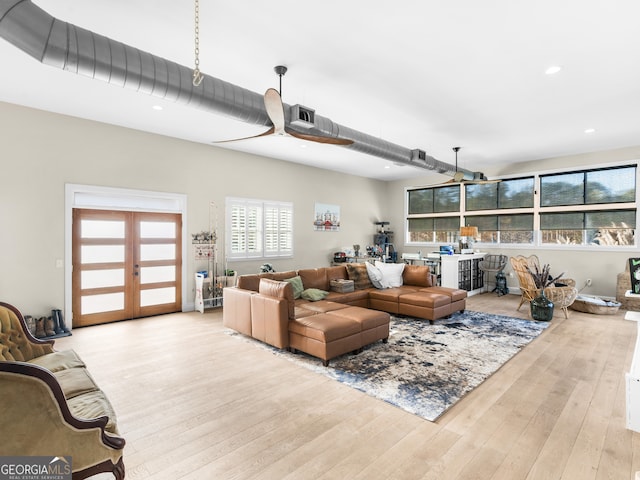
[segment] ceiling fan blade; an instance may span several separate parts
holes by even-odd
[[[302,133],[289,129],[284,130],[290,135],[297,138],[315,142],[320,143],[339,145],[350,145],[354,143],[352,140],[330,137],[321,136],[309,134]]]
[[[452,178],[453,179],[447,180],[447,181],[435,184],[426,185],[425,188],[434,187],[444,186],[447,185],[459,183]]]
[[[274,126],[274,134],[284,135],[285,131],[285,122],[284,109],[280,95],[277,90],[270,88],[265,93],[264,98],[264,102],[267,113]]]
[[[238,138],[234,139],[217,141],[212,142],[212,143],[217,144],[222,143],[226,143],[240,141],[270,135],[274,133],[274,127],[271,127],[270,129],[262,133],[255,135],[247,137]]]
[[[468,184],[485,184],[498,183],[502,181],[500,179],[496,179],[494,180],[476,180],[464,181],[461,183]]]

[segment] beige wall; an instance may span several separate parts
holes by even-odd
[[[509,256],[537,254],[542,262],[551,264],[553,274],[566,272],[567,276],[575,279],[579,289],[583,287],[587,278],[592,279],[592,286],[582,289],[583,294],[610,296],[615,297],[616,291],[617,274],[623,271],[628,257],[640,255],[640,251],[635,249],[618,252],[600,248],[579,247],[563,248],[547,246],[534,250],[525,247],[506,246],[498,248],[481,248],[488,253],[502,253]],[[640,160],[640,146],[601,152],[592,152],[587,154],[553,158],[502,166],[496,170],[484,172],[491,178],[498,176],[508,176],[520,174],[530,174],[555,171],[560,168],[598,166]],[[415,252],[421,249],[424,254],[425,248],[406,247],[404,235],[404,196],[406,187],[428,185],[443,181],[443,175],[427,175],[422,177],[404,181],[388,182],[388,196],[390,216],[395,228],[397,247],[400,251]],[[517,277],[507,277],[509,288],[518,286]],[[511,270],[510,265],[504,272],[508,274]]]
[[[358,243],[363,246],[371,243],[375,220],[389,220],[395,235],[394,243],[399,252],[419,250],[404,246],[404,191],[407,186],[425,185],[443,180],[441,175],[428,175],[406,181],[382,182],[231,151],[12,105],[0,102],[0,129],[2,136],[0,205],[2,232],[0,236],[0,251],[3,274],[0,278],[0,300],[15,304],[25,313],[44,315],[52,308],[64,308],[64,268],[56,267],[56,260],[64,260],[64,190],[67,183],[178,193],[188,195],[187,230],[189,234],[208,229],[209,222],[209,202],[223,206],[225,197],[232,196],[289,201],[294,202],[295,254],[294,259],[271,262],[279,270],[327,265],[334,251]],[[604,250],[543,248],[536,251],[506,247],[496,250],[511,255],[536,253],[556,271],[565,271],[581,285],[589,277],[594,284],[582,293],[615,296],[616,274],[623,270],[626,259],[640,252],[613,252]],[[640,146],[612,151],[533,161],[486,172],[489,176],[537,172],[568,166],[579,167],[640,159]],[[341,206],[342,228],[338,233],[314,232],[311,225],[315,202],[333,203]],[[192,303],[194,263],[187,257],[186,303]],[[261,262],[235,262],[228,265],[242,274],[256,272]],[[224,225],[224,211],[222,207],[219,213],[220,222]],[[515,279],[509,278],[509,286],[515,286]]]
[[[12,105],[0,102],[0,130],[2,136],[0,204],[1,220],[0,251],[3,274],[0,278],[0,300],[14,304],[25,313],[44,316],[52,308],[64,308],[64,268],[56,267],[56,260],[64,260],[64,233],[65,183],[187,194],[187,234],[209,229],[209,202],[220,205],[219,224],[224,225],[224,201],[227,196],[289,201],[294,203],[295,257],[290,260],[275,260],[271,262],[278,271],[296,268],[328,265],[334,251],[353,244],[369,245],[376,227],[372,223],[385,216],[386,183],[265,158]],[[315,201],[340,205],[342,225],[341,232],[314,232],[312,226]],[[187,303],[192,303],[194,263],[189,256],[185,261],[187,268]],[[228,265],[240,273],[255,273],[262,262],[235,262]]]

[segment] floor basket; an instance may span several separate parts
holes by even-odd
[[[569,308],[576,311],[587,313],[603,315],[609,315],[617,313],[621,305],[620,302],[609,300],[604,300],[600,298],[581,295],[580,294]]]

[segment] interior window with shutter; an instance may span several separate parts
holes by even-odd
[[[227,255],[228,259],[257,259],[275,257],[289,257],[293,255],[293,204],[286,202],[277,202],[251,199],[233,198],[227,198],[226,207],[227,211],[226,228],[228,234]]]

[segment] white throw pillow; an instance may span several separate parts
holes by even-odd
[[[371,282],[375,288],[380,289],[387,288],[383,284],[383,274],[379,269],[369,262],[365,262],[366,267],[369,278]]]
[[[375,261],[375,266],[381,271],[383,276],[382,285],[386,288],[397,287],[402,286],[403,282],[402,274],[404,269],[405,263],[384,263],[379,261]]]

